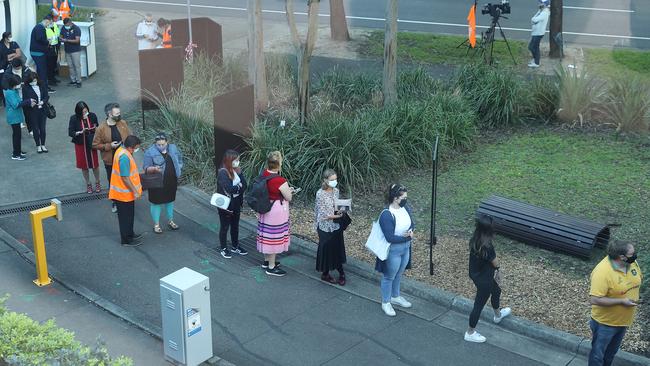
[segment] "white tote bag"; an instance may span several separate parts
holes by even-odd
[[[381,229],[378,218],[378,220],[373,222],[371,232],[365,244],[366,249],[367,248],[382,261],[386,260],[389,252],[390,244],[386,239]]]

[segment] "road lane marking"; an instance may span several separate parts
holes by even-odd
[[[600,34],[576,32],[570,32],[566,31],[562,34],[569,35],[606,38],[613,38],[650,41],[650,37],[631,36],[607,34]],[[457,27],[467,27],[467,24],[446,23],[398,19],[398,23],[426,25]],[[171,3],[167,2],[146,0],[112,0],[116,2],[172,6],[181,7],[186,7],[186,4]],[[240,11],[247,12],[246,8],[229,7],[197,4],[190,5],[196,8],[204,8],[220,10]],[[372,21],[385,22],[384,18],[353,16],[346,16],[346,19]],[[528,32],[532,31],[529,29],[502,27],[503,30],[517,31],[522,32]],[[285,14],[285,11],[273,10],[262,10],[263,13],[276,14]],[[309,15],[304,12],[294,12],[294,14],[304,16]],[[320,17],[329,17],[329,14],[319,14]],[[489,28],[486,26],[476,26],[479,28]]]
[[[633,13],[636,11],[632,10],[618,9],[598,8],[583,7],[567,6],[563,6],[563,8],[568,9],[584,10],[593,11],[615,12],[626,13]]]

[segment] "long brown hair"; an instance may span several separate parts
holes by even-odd
[[[492,246],[493,232],[493,222],[491,217],[486,215],[481,215],[476,218],[476,224],[475,229],[469,244],[470,253],[481,258],[485,258],[488,250]]]
[[[227,171],[228,175],[231,180],[234,179],[234,172],[237,171],[241,171],[239,169],[235,170],[232,165],[232,162],[237,159],[240,155],[237,151],[230,149],[226,151],[222,160],[222,167]]]

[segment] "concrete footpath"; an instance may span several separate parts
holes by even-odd
[[[289,273],[283,278],[268,277],[259,266],[261,257],[254,249],[253,227],[245,223],[241,234],[243,245],[252,252],[246,257],[223,258],[215,251],[218,216],[201,195],[182,187],[177,198],[176,219],[182,230],[158,235],[152,233],[147,201],[139,201],[136,210],[136,230],[145,232],[144,244],[136,248],[125,248],[118,245],[117,220],[106,201],[97,199],[77,200],[66,198],[62,223],[52,220],[44,222],[51,275],[91,301],[155,334],[160,334],[160,311],[158,279],[182,267],[188,267],[210,277],[214,349],[216,355],[237,365],[466,365],[479,363],[485,365],[586,365],[585,359],[572,351],[535,340],[507,330],[508,318],[501,327],[496,326],[484,317],[478,329],[489,338],[486,344],[472,344],[464,341],[462,335],[467,323],[467,314],[454,311],[450,307],[425,299],[422,291],[405,292],[415,306],[390,319],[380,310],[378,282],[372,273],[361,271],[359,265],[348,265],[349,284],[343,287],[326,284],[319,280],[308,243],[293,243],[292,251],[280,259]],[[0,209],[0,235],[5,242],[28,257],[31,244],[28,215],[14,206],[12,212]],[[152,353],[161,352],[161,345],[149,338],[125,340],[129,345]],[[22,292],[28,294],[33,269],[23,263],[13,276],[22,276],[25,287]],[[115,322],[122,323],[80,300],[74,299],[89,311],[97,311]],[[58,285],[53,290],[32,288],[34,294],[52,291],[69,294]],[[161,364],[152,358],[136,363],[144,365]],[[20,294],[10,304],[10,308],[23,301]],[[7,250],[5,256],[15,261],[22,261]],[[103,328],[94,324],[88,327],[100,333]],[[118,345],[114,345],[118,353],[128,353]],[[61,312],[75,318],[72,309]],[[43,301],[58,301],[43,294]]]

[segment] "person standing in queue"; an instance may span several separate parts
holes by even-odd
[[[22,82],[21,78],[16,75],[11,75],[7,81],[7,88],[3,90],[6,106],[6,120],[12,129],[12,142],[13,150],[11,159],[14,160],[22,161],[26,159],[25,154],[21,149],[21,123],[24,123],[25,119],[23,109],[23,107],[33,107],[36,103],[36,101],[32,99],[23,99],[20,93]]]
[[[110,103],[105,106],[104,110],[106,115],[106,120],[100,124],[95,133],[92,144],[92,148],[100,151],[105,168],[109,185],[113,169],[114,155],[116,150],[131,133],[127,123],[121,117],[120,105],[117,103]],[[113,213],[117,212],[117,206],[113,202],[112,209]]]
[[[326,169],[322,175],[321,189],[316,192],[315,211],[316,215],[315,224],[319,240],[316,261],[316,270],[322,273],[321,280],[334,284],[335,282],[344,287],[346,280],[343,265],[346,261],[346,254],[345,250],[343,228],[336,220],[342,218],[343,214],[337,211],[336,205],[336,201],[339,197],[339,191],[337,187],[337,173],[332,169]],[[329,272],[335,269],[338,271],[339,275],[338,281],[333,278]]]
[[[499,270],[499,263],[492,243],[493,235],[492,218],[488,216],[482,215],[477,218],[475,230],[469,244],[469,276],[474,283],[477,289],[473,307],[469,320],[469,327],[464,336],[465,341],[477,343],[482,343],[486,341],[485,337],[478,333],[475,329],[480,317],[482,311],[489,297],[491,302],[494,312],[494,322],[498,324],[506,317],[511,314],[511,309],[508,307],[500,309],[500,298],[501,290],[500,286],[501,278]]]
[[[31,128],[37,151],[38,154],[49,152],[45,145],[46,137],[46,123],[47,119],[46,108],[49,98],[47,90],[45,86],[36,73],[29,73],[25,83],[22,88],[23,96],[24,99],[31,99],[36,101],[35,105],[24,109],[27,123]]]
[[[82,174],[85,181],[88,195],[93,193],[93,187],[90,181],[89,170],[92,170],[95,180],[95,185],[94,192],[99,193],[101,189],[99,167],[97,150],[92,149],[92,144],[98,124],[98,118],[95,113],[90,112],[88,105],[83,101],[76,103],[75,114],[71,116],[69,120],[68,133],[71,138],[75,146],[76,167],[82,170]]]
[[[8,69],[12,60],[17,59],[21,59],[23,56],[22,51],[20,47],[17,42],[13,41],[12,34],[11,32],[4,32],[0,41],[0,70],[4,71]]]
[[[242,247],[239,242],[239,228],[240,216],[243,204],[244,193],[247,187],[247,183],[240,167],[240,155],[237,151],[231,150],[227,150],[224,155],[222,162],[222,166],[219,170],[217,176],[217,193],[230,197],[231,200],[227,210],[218,209],[220,224],[219,239],[221,248],[220,253],[225,258],[231,258],[233,253],[240,255],[247,255],[248,251]],[[227,243],[227,234],[230,229],[230,234],[232,250],[229,249]]]
[[[51,14],[46,14],[40,23],[36,24],[31,33],[30,48],[30,54],[36,66],[36,71],[40,79],[44,84],[49,93],[53,93],[56,91],[48,86],[48,70],[47,55],[50,44],[49,40],[47,38],[47,33],[46,31],[50,26],[53,20]]]
[[[130,134],[125,140],[123,146],[118,147],[115,153],[115,162],[113,165],[108,198],[112,200],[117,206],[117,211],[121,242],[122,246],[137,246],[141,244],[142,234],[136,235],[133,231],[135,211],[135,200],[140,199],[142,194],[142,187],[140,181],[140,177],[137,166],[132,154],[138,151],[141,143],[140,139]]]

